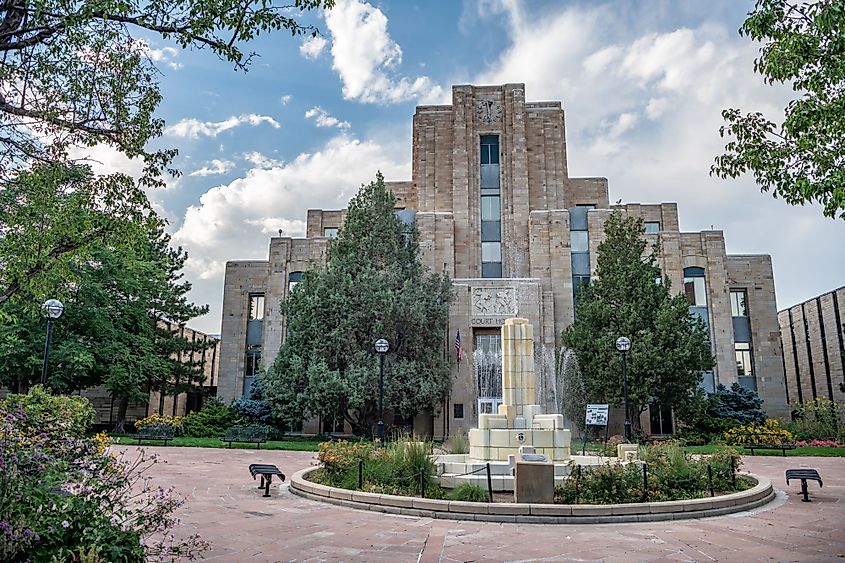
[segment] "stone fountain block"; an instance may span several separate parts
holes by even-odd
[[[534,425],[544,429],[554,430],[563,429],[564,427],[564,422],[563,415],[557,414],[538,414],[533,417]]]
[[[617,444],[617,453],[620,460],[625,461],[633,461],[638,459],[639,451],[639,446],[636,444]]]
[[[553,435],[554,447],[559,448],[570,448],[571,444],[571,431],[564,429],[557,429],[553,431]]]
[[[548,448],[553,447],[553,441],[554,436],[552,431],[536,430],[536,429],[532,431],[532,443],[535,447],[542,448]]]
[[[479,417],[479,429],[496,428],[507,428],[508,419],[500,414],[481,414]]]
[[[512,431],[507,429],[497,429],[493,430],[489,430],[490,436],[490,446],[495,447],[504,447],[506,448],[511,446],[510,440],[510,436]]]
[[[516,503],[545,503],[550,504],[554,502],[554,484],[555,466],[547,461],[525,461],[522,455],[517,455],[515,462],[514,497]]]
[[[476,429],[471,429],[468,434],[468,439],[470,446],[480,446],[485,447],[490,445],[490,435],[488,429],[482,429],[478,428]]]

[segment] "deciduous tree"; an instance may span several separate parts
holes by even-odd
[[[768,83],[790,83],[797,97],[789,102],[780,126],[760,112],[744,113],[738,109],[726,109],[721,113],[727,124],[721,127],[720,135],[730,139],[723,154],[716,158],[710,173],[723,178],[735,178],[746,172],[752,173],[761,189],[795,206],[818,202],[824,206],[824,216],[845,218],[845,63],[845,4],[840,0],[823,0],[797,3],[786,0],[759,0],[740,29],[741,34],[763,43],[753,68]]]

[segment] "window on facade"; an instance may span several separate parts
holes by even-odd
[[[573,276],[573,295],[576,296],[581,289],[586,286],[590,284],[590,276]]]
[[[303,276],[303,272],[291,272],[288,277],[288,293],[290,293],[297,284],[302,280]]]
[[[492,135],[488,135],[486,136],[481,136],[481,164],[499,164],[499,140],[498,136]]]
[[[322,431],[324,434],[337,433],[344,433],[344,420],[342,416],[326,416],[322,418]]]
[[[256,376],[260,373],[261,349],[261,345],[249,345],[246,350],[243,389],[243,395],[251,398],[254,392],[253,387]]]
[[[482,262],[501,262],[501,242],[482,242]]]
[[[501,334],[497,332],[481,332],[474,335],[473,363],[476,373],[478,398],[501,398],[502,394]]]
[[[264,294],[254,294],[249,296],[248,320],[259,320],[263,319],[264,309]]]
[[[752,376],[753,374],[752,353],[750,343],[735,343],[735,349],[737,368],[737,376]]]
[[[463,403],[454,403],[453,406],[453,419],[464,419],[464,407]]]
[[[747,292],[744,290],[731,290],[730,296],[732,316],[737,317],[748,317],[747,302]]]
[[[323,235],[324,237],[335,238],[337,237],[339,230],[337,227],[327,227],[323,228]]]
[[[684,291],[690,306],[704,307],[707,306],[706,288],[703,268],[697,267],[684,268]]]
[[[481,199],[480,203],[482,256],[481,273],[481,278],[496,278],[502,276],[501,240],[501,209],[500,186],[499,147],[499,137],[494,135],[486,135],[480,137],[480,177]]]
[[[571,252],[589,252],[589,244],[588,231],[571,231]]]
[[[644,224],[644,232],[647,234],[655,234],[660,232],[660,222],[654,221],[645,221]]]

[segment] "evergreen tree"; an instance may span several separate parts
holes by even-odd
[[[606,238],[598,247],[596,280],[579,291],[576,300],[575,322],[563,332],[563,344],[574,351],[586,379],[587,395],[591,403],[608,403],[618,406],[623,403],[623,380],[620,354],[615,347],[615,340],[621,336],[630,337],[632,345],[627,357],[627,368],[632,424],[639,428],[639,416],[653,400],[672,407],[679,419],[689,418],[703,407],[703,392],[700,388],[701,372],[712,367],[713,359],[704,322],[690,315],[686,298],[683,294],[671,295],[669,277],[662,278],[656,259],[659,254],[659,245],[655,244],[649,249],[643,234],[642,219],[623,216],[621,212],[613,211],[605,225]]]
[[[379,368],[373,342],[385,337],[391,344],[385,363],[385,407],[406,417],[434,410],[441,404],[450,387],[450,360],[446,345],[449,305],[453,296],[449,276],[428,273],[419,258],[418,233],[415,226],[405,224],[395,215],[395,196],[385,188],[383,178],[380,173],[374,182],[364,186],[350,202],[344,224],[337,238],[330,243],[325,268],[307,271],[284,305],[287,322],[287,337],[275,362],[263,378],[262,389],[276,416],[292,424],[309,415],[346,418],[356,434],[368,434],[377,417]]]

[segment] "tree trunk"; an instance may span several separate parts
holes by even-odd
[[[114,428],[114,432],[119,433],[125,433],[125,426],[126,416],[128,408],[128,399],[124,398],[118,398],[118,406],[117,415]]]

